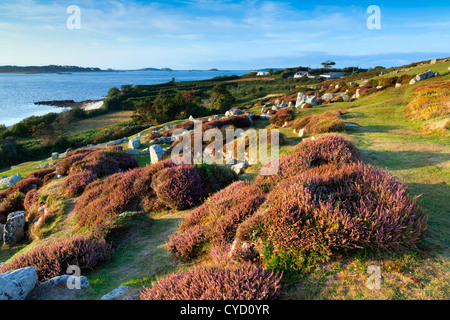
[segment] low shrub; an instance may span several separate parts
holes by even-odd
[[[281,273],[269,272],[251,265],[243,265],[229,268],[208,267],[194,268],[184,272],[174,273],[152,284],[152,288],[146,288],[142,291],[140,296],[141,300],[265,300],[274,299],[278,296],[281,285]]]
[[[304,251],[330,255],[336,252],[349,249],[377,248],[391,250],[397,250],[416,247],[427,226],[427,215],[416,206],[416,200],[409,197],[406,186],[388,173],[379,168],[359,163],[327,165],[314,168],[282,182],[270,193],[265,204],[265,223],[266,245],[273,245],[276,250],[285,251]]]
[[[1,224],[5,224],[7,220],[8,215],[13,212],[24,210],[24,200],[25,196],[22,192],[17,191],[13,193],[11,193],[4,199],[0,202],[0,222]]]
[[[137,177],[140,175],[142,169],[138,169],[130,170],[125,173],[118,173],[109,177],[103,181],[93,182],[85,191],[79,199],[75,208],[76,214],[76,222],[81,227],[90,227],[97,224],[107,223],[110,220],[116,217],[123,212],[128,211],[136,211],[134,207],[138,207],[138,196],[133,187]]]
[[[270,118],[270,123],[275,126],[277,127],[281,127],[287,122],[291,121],[292,119],[292,110],[288,108],[283,108],[285,109],[280,109],[276,112],[277,113]]]
[[[81,236],[77,236],[60,241],[48,246],[42,247],[37,247],[19,255],[7,262],[0,267],[0,273],[32,266],[36,267],[36,271],[38,276],[38,282],[42,282],[50,279],[54,277],[66,274],[67,268],[71,265],[75,265],[83,269],[91,270],[99,264],[107,259],[111,252],[111,247],[103,241],[87,239]]]
[[[71,175],[64,181],[63,186],[63,190],[65,190],[65,194],[70,197],[78,196],[83,192],[87,185],[97,179],[97,175],[90,170],[86,170],[86,171],[78,173]]]
[[[361,154],[357,147],[351,142],[338,135],[332,134],[317,137],[315,140],[308,139],[301,142],[294,148],[293,152],[280,158],[278,171],[276,175],[267,175],[259,174],[255,179],[255,183],[260,187],[267,191],[274,187],[279,181],[293,176],[311,168],[326,164],[341,164],[361,161]]]
[[[155,191],[158,198],[168,206],[174,209],[181,210],[198,204],[201,200],[204,194],[204,188],[199,174],[193,165],[183,165],[167,168],[160,171],[154,176],[152,183],[152,187]]]
[[[183,260],[190,260],[196,257],[202,251],[201,248],[205,243],[211,243],[217,245],[231,244],[235,236],[239,224],[256,212],[261,205],[265,200],[265,194],[258,188],[249,182],[237,181],[215,194],[210,198],[201,206],[192,211],[182,222],[179,227],[178,233],[170,238],[169,246],[176,255]],[[193,239],[196,235],[197,239]]]
[[[304,129],[304,134],[315,134],[345,131],[345,124],[338,113],[332,112],[327,112],[322,114],[316,115],[311,115],[304,118],[297,119],[291,126],[296,132]]]

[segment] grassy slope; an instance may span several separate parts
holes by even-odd
[[[350,103],[340,103],[298,111],[297,118],[313,113],[339,109],[343,111],[346,121],[358,124],[357,128],[348,129],[345,135],[356,143],[361,150],[365,162],[384,167],[405,182],[413,195],[421,195],[417,202],[429,213],[429,233],[422,250],[399,253],[373,253],[339,257],[317,268],[310,274],[299,279],[287,289],[285,299],[353,299],[380,298],[384,299],[421,298],[449,298],[450,243],[449,236],[450,231],[448,201],[450,197],[450,145],[448,137],[421,132],[418,124],[412,123],[404,117],[403,108],[408,102],[414,88],[427,82],[450,79],[449,74],[436,79],[430,79],[415,85],[398,88],[391,88]],[[160,215],[146,218],[119,242],[111,260],[87,275],[91,286],[84,298],[97,299],[121,284],[126,284],[139,288],[172,271],[190,267],[176,262],[165,246],[169,236],[175,232],[179,223],[190,211],[166,212]],[[31,247],[54,241],[67,232],[73,232],[70,214],[59,223],[51,237],[26,246],[22,244],[13,248],[0,250],[0,261],[4,261],[19,250],[27,250]],[[366,270],[371,263],[380,266],[382,271],[382,290],[368,290],[365,282],[368,277]],[[280,130],[287,139],[280,152],[286,152],[301,140],[288,127]],[[255,166],[248,169],[242,179],[253,179],[259,167]],[[137,156],[141,165],[149,162],[148,156]],[[268,121],[258,121],[255,127],[262,128],[268,125]],[[261,108],[255,108],[256,113]]]

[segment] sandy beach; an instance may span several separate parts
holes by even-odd
[[[83,104],[80,108],[86,111],[93,110],[101,108],[103,104],[103,100],[98,100],[100,101],[92,101],[83,103]]]

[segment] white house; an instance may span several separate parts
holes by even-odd
[[[308,77],[310,76],[308,72],[306,71],[300,71],[296,73],[295,73],[293,77],[295,78],[299,78]]]
[[[334,79],[341,78],[343,76],[343,72],[331,72],[329,73],[320,75],[320,77],[322,77],[328,79]]]
[[[256,75],[257,76],[264,76],[269,75],[269,72],[265,71],[258,71]]]

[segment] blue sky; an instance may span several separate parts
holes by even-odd
[[[175,69],[255,69],[268,67],[319,66],[321,62],[330,59],[336,62],[338,67],[352,66],[371,67],[382,65],[388,67],[431,58],[450,56],[450,1],[402,1],[364,1],[271,1],[185,0],[175,1],[73,0],[67,1],[11,0],[0,0],[0,65],[42,65],[53,64],[91,66],[106,68],[129,69],[148,67],[169,67]],[[369,30],[366,25],[368,5],[378,5],[381,10],[381,30]],[[69,16],[66,11],[69,5],[78,5],[81,10],[81,30],[69,30],[65,23]]]

